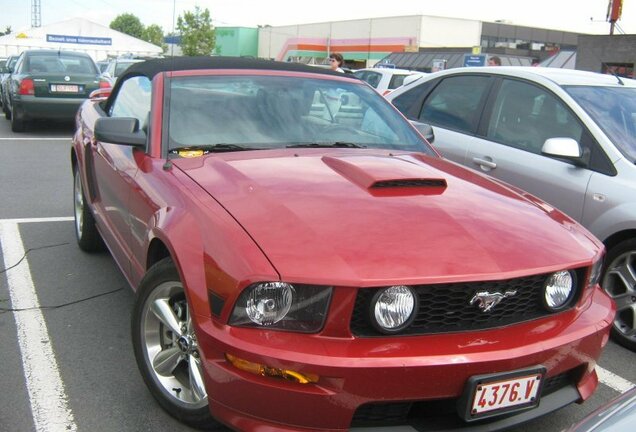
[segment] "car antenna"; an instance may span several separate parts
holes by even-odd
[[[166,150],[166,158],[165,162],[163,166],[163,170],[167,171],[171,169],[173,165],[169,157],[170,152],[168,147]],[[170,80],[166,80],[167,87],[165,97],[169,104],[171,97],[170,99],[172,83],[172,78],[171,76]],[[172,32],[173,36],[175,33],[175,26],[176,4],[176,0],[173,0],[173,13]],[[174,44],[172,44],[171,51],[171,66],[169,69],[170,71],[174,71]],[[168,118],[167,130],[166,130],[168,146],[169,148],[170,136],[170,119]]]

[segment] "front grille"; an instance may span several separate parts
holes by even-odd
[[[532,276],[496,281],[456,283],[428,285],[418,285],[412,287],[417,294],[419,309],[413,322],[398,334],[403,335],[415,335],[488,329],[536,319],[551,314],[543,305],[543,285],[550,273]],[[378,289],[359,289],[350,325],[352,334],[361,337],[386,336],[374,328],[371,322],[371,299]],[[483,291],[504,293],[515,289],[516,294],[505,298],[490,311],[484,312],[475,304],[470,304],[472,298],[478,292]],[[575,285],[579,287],[567,307],[571,307],[576,301],[581,290],[580,284],[584,279],[584,268],[576,272]]]
[[[431,430],[450,428],[461,428],[467,425],[457,414],[457,399],[441,399],[439,400],[404,402],[386,402],[368,403],[360,406],[355,412],[351,423],[351,427],[374,426],[387,426],[428,424]],[[568,385],[574,385],[580,376],[580,372],[577,368],[546,379],[541,390],[541,398]],[[424,427],[417,430],[429,430]],[[497,420],[498,416],[492,419]],[[488,419],[482,422],[487,423]]]

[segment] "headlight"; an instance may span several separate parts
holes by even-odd
[[[566,271],[561,271],[551,275],[546,281],[544,289],[544,298],[546,307],[551,311],[557,311],[567,306],[574,295],[575,291],[575,279],[573,273]]]
[[[262,327],[310,333],[319,331],[322,327],[326,316],[332,289],[331,287],[327,287],[307,285],[293,285],[282,282],[260,282],[252,285],[245,289],[238,298],[229,321],[229,325],[253,327]]]
[[[379,331],[386,333],[396,333],[403,329],[411,323],[415,316],[416,306],[416,297],[411,288],[404,286],[393,286],[378,291],[372,298],[371,303],[372,322]]]
[[[268,326],[277,323],[285,317],[291,308],[294,292],[294,288],[289,284],[277,282],[259,284],[251,289],[247,297],[246,306],[246,314],[251,321],[259,325]]]

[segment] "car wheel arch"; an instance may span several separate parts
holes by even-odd
[[[636,238],[636,228],[631,229],[627,229],[614,233],[606,239],[603,242],[605,246],[607,251],[611,250],[611,249],[624,241]]]

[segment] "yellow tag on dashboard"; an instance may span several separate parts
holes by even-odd
[[[199,157],[203,155],[205,151],[198,149],[200,150],[181,150],[178,152],[179,156],[186,158],[190,158]]]

